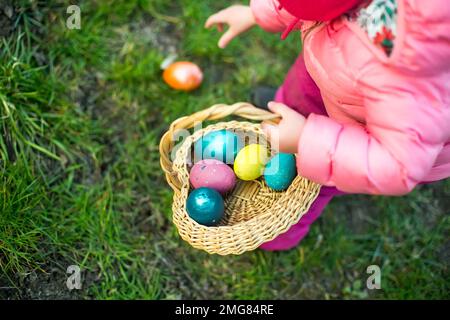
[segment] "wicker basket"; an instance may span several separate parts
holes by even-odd
[[[247,122],[230,121],[217,123],[195,132],[186,138],[180,147],[176,150],[173,163],[170,156],[174,147],[173,138],[177,130],[193,128],[195,124],[203,121],[216,120],[232,115],[255,121],[273,121],[279,117],[265,110],[259,109],[247,103],[237,103],[233,105],[218,104],[189,116],[180,118],[171,124],[169,131],[165,133],[160,142],[161,165],[166,175],[167,181],[174,191],[173,206],[173,221],[176,226],[181,237],[195,248],[222,255],[239,254],[255,249],[263,243],[273,239],[286,231],[306,213],[320,191],[320,186],[298,175],[287,190],[282,192],[277,192],[269,188],[262,179],[251,181],[238,181],[237,185],[230,193],[225,196],[225,216],[218,226],[209,227],[199,224],[189,217],[186,210],[186,202],[190,189],[188,161],[193,143],[202,136],[212,131],[224,129],[231,129],[255,134],[262,139],[266,138],[259,124]]]

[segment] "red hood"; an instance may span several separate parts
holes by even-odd
[[[364,0],[279,0],[280,6],[294,16],[301,20],[318,21],[328,21],[338,17],[363,1]]]

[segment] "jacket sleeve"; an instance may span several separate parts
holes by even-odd
[[[386,70],[381,67],[367,72],[361,82],[362,93],[365,98],[365,126],[349,124],[341,124],[330,118],[312,114],[308,117],[299,142],[297,163],[300,174],[316,182],[329,186],[334,186],[345,192],[392,195],[400,195],[408,193],[428,174],[445,143],[450,137],[450,106],[449,102],[450,82],[450,75],[447,71],[437,75],[420,78],[392,73],[386,74]]]
[[[266,31],[269,32],[276,33],[284,31],[296,18],[291,15],[284,9],[279,10],[279,4],[277,0],[250,0],[250,6],[255,17],[257,24]]]

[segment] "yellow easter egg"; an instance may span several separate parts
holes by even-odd
[[[257,144],[250,144],[239,151],[235,159],[234,164],[234,169],[236,176],[242,180],[254,180],[261,176],[264,172],[265,164],[268,162],[269,156],[267,148],[261,145]]]

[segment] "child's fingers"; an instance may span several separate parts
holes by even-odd
[[[269,110],[282,116],[283,117],[288,117],[292,112],[296,112],[290,108],[282,103],[275,102],[271,101],[273,102],[269,102],[268,105]]]
[[[205,28],[209,28],[214,25],[216,25],[219,32],[223,32],[223,23],[221,22],[217,22],[218,19],[213,15],[213,16],[210,16],[205,23]]]
[[[222,16],[218,14],[214,14],[210,16],[205,23],[205,28],[209,28],[214,25],[217,24],[222,24],[226,22],[222,17]]]
[[[218,45],[222,49],[226,47],[229,43],[236,35],[236,33],[230,28],[220,39]]]
[[[216,20],[215,15],[211,15],[206,21],[204,26],[206,27],[204,28],[209,28],[216,23],[215,20]]]
[[[271,144],[272,145],[274,146],[279,144],[279,127],[271,124],[266,123],[262,123],[262,125],[261,125],[263,130],[268,137]]]
[[[280,108],[280,103],[279,103],[272,101],[270,102],[269,102],[267,106],[268,106],[268,109],[274,113],[276,113],[282,115]]]

